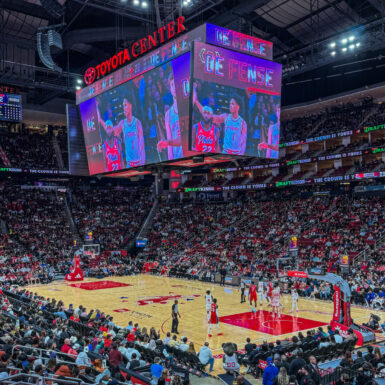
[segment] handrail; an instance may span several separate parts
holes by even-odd
[[[61,361],[60,356],[64,356],[68,357],[72,359],[75,359],[76,357],[69,354],[58,351],[48,349],[44,349],[20,345],[16,345],[12,347],[12,352],[13,354],[15,349],[16,350],[31,351],[39,353],[39,357],[43,359],[49,359],[49,355],[53,352],[57,355],[57,358],[60,363],[64,363],[72,365],[76,365],[77,364],[73,361],[68,361],[62,360]],[[48,357],[44,357],[42,353],[48,353]],[[91,366],[91,361],[89,358],[89,364],[83,366]]]
[[[356,263],[360,261],[362,258],[365,262],[367,257],[367,252],[371,250],[370,245],[366,245],[366,246],[359,254],[354,257],[353,262]],[[382,231],[380,238],[376,239],[375,242],[375,249],[377,249],[378,245],[378,243],[385,240],[385,230]]]
[[[154,216],[158,206],[158,202],[159,204],[157,197],[155,197],[154,201],[153,199],[153,204],[147,216],[147,217],[143,223],[142,226],[137,235],[137,238],[140,238],[146,236],[147,231],[150,224]]]
[[[38,381],[45,381],[41,384],[51,382],[53,381],[55,384],[72,385],[70,384],[79,385],[88,385],[83,381],[73,377],[67,377],[64,379],[59,379],[57,375],[47,376],[42,376],[35,374],[18,373],[7,378],[3,380],[1,380],[1,384],[8,385],[31,385],[31,382],[27,382],[31,379],[35,379],[34,383],[41,383]]]

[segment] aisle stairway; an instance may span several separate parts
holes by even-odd
[[[74,222],[73,218],[68,201],[67,197],[65,197],[63,201],[64,210],[66,214],[68,222],[69,223],[74,240],[76,240],[78,246],[82,245],[84,241],[80,234],[78,229]]]
[[[66,169],[65,168],[63,159],[59,143],[56,136],[54,135],[52,135],[52,142],[56,157],[59,169],[62,170]]]
[[[128,250],[134,247],[135,245],[136,238],[142,239],[145,238],[152,224],[153,220],[154,217],[157,211],[159,202],[157,197],[156,196],[154,192],[149,198],[149,199],[153,199],[153,204],[150,211],[149,212],[140,229],[135,239],[130,239],[128,238],[124,240],[122,244],[122,248],[124,248]]]

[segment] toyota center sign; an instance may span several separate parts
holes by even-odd
[[[186,30],[184,24],[184,17],[182,16],[155,31],[151,34],[133,43],[130,47],[123,50],[94,67],[90,67],[85,71],[84,78],[85,83],[88,85],[92,84],[96,80],[107,75],[111,72],[128,63],[131,59],[135,59],[154,48],[174,38]]]

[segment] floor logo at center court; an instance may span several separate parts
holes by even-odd
[[[137,301],[137,305],[139,306],[143,306],[151,304],[166,304],[169,302],[168,301],[181,299],[192,300],[197,297],[200,297],[201,295],[196,294],[188,296],[184,296],[175,294],[169,294],[169,295],[150,297],[141,299]]]

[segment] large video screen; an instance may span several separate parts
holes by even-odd
[[[80,109],[90,175],[109,172],[182,158],[191,154],[188,148],[189,91],[190,73],[190,51],[174,59],[170,62],[144,73],[125,83],[80,104]]]
[[[280,117],[282,66],[277,63],[195,41],[192,80],[193,91],[191,97],[193,107],[192,112],[192,121],[189,144],[191,150],[206,153],[220,153],[232,155],[242,155],[272,158],[278,158],[279,148]]]

